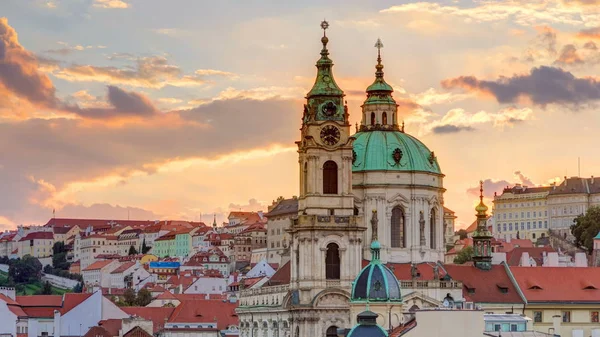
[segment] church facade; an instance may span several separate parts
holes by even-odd
[[[443,206],[443,175],[434,153],[416,138],[405,133],[403,125],[398,124],[398,106],[392,95],[393,89],[383,79],[383,66],[380,53],[382,44],[377,41],[378,53],[375,82],[366,89],[367,97],[362,107],[362,119],[356,133],[352,135],[348,109],[344,100],[344,93],[335,82],[327,45],[329,40],[325,33],[329,25],[324,20],[321,56],[316,64],[317,72],[315,83],[307,95],[302,120],[301,137],[297,142],[300,168],[298,214],[290,226],[289,262],[281,267],[269,282],[260,288],[241,290],[238,310],[241,336],[295,336],[337,336],[337,328],[354,326],[356,313],[351,313],[350,304],[353,282],[363,268],[365,258],[370,258],[370,238],[378,236],[377,249],[378,263],[436,263],[443,260],[444,249]],[[429,299],[436,303],[442,299]],[[366,226],[375,222],[377,226]]]

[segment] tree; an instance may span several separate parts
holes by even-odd
[[[461,251],[459,251],[453,262],[456,264],[463,264],[469,261],[472,261],[473,253],[474,253],[473,248],[472,246],[466,246],[468,247],[464,247]]]
[[[139,306],[147,306],[152,300],[152,296],[151,292],[147,289],[144,288],[139,291],[138,292],[136,300],[136,305]]]
[[[52,257],[52,264],[55,269],[59,270],[63,270],[65,271],[69,269],[70,265],[70,264],[66,259],[66,252],[58,252],[60,253],[55,253]]]
[[[58,241],[54,243],[53,248],[53,255],[60,253],[66,253],[67,251],[64,242]]]
[[[52,293],[52,289],[51,284],[47,281],[43,283],[43,286],[40,293],[42,295],[51,295]]]
[[[82,283],[80,282],[74,287],[73,288],[73,292],[76,293],[82,293],[83,289]]]
[[[141,253],[144,254],[148,253],[149,250],[150,252],[151,247],[147,246],[146,243],[145,239],[144,237],[141,249]]]
[[[466,239],[468,235],[467,236],[467,231],[465,229],[461,229],[456,232],[455,231],[455,235],[459,235],[459,239]]]
[[[38,259],[33,257],[29,255],[25,255],[22,259],[18,259],[9,266],[9,274],[16,283],[34,283],[38,281],[41,276],[42,266]]]
[[[575,242],[577,246],[587,249],[588,253],[592,253],[593,249],[593,239],[600,231],[600,206],[593,206],[588,209],[585,215],[579,215],[574,221],[574,223],[571,227],[571,232],[575,238]]]
[[[135,291],[131,288],[127,288],[129,289],[126,289],[123,295],[123,299],[122,299],[125,305],[130,306],[131,306],[135,305],[136,301],[136,296]]]
[[[134,245],[130,246],[129,250],[128,255],[136,255],[138,253],[134,246],[132,246]]]

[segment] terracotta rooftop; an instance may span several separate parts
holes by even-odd
[[[600,304],[600,268],[590,267],[511,267],[510,269],[515,279],[528,302],[529,303],[554,302],[579,303],[589,303]]]
[[[133,261],[130,262],[126,262],[122,264],[110,273],[113,274],[117,274],[122,273],[126,271],[137,264]]]
[[[112,262],[114,260],[106,260],[102,261],[97,261],[93,263],[83,270],[83,271],[87,271],[98,270],[103,268]]]
[[[516,288],[513,284],[507,271],[503,265],[493,265],[491,270],[487,271],[479,269],[473,266],[461,265],[450,265],[443,265],[447,272],[452,279],[463,282],[463,295],[466,300],[479,303],[518,303],[520,304],[524,302],[518,293]]]
[[[287,262],[287,263],[281,266],[270,279],[267,283],[266,286],[274,286],[278,285],[289,284],[290,283],[291,275],[291,266],[290,262]]]
[[[544,253],[555,252],[557,251],[551,247],[518,247],[507,253],[506,259],[507,264],[511,266],[519,266],[521,261],[522,256],[525,252],[529,254],[530,258],[533,258],[538,266],[542,266]]]
[[[64,295],[64,300],[62,304],[62,308],[60,310],[62,316],[80,304],[93,295],[92,293],[67,293],[65,294]]]
[[[24,307],[61,307],[63,298],[61,295],[30,295],[26,296],[16,296],[16,302],[20,305]]]
[[[275,207],[265,214],[266,217],[273,217],[286,214],[291,215],[297,215],[298,211],[298,199],[293,198],[291,199],[284,199],[278,202]]]
[[[215,300],[183,300],[180,305],[175,308],[175,310],[169,319],[169,323],[182,322],[217,322],[217,328],[222,331],[231,325],[237,325],[239,320],[235,310],[239,303],[230,303],[229,301]]]
[[[99,326],[103,328],[112,336],[119,336],[119,331],[122,327],[122,320],[120,319],[106,319],[108,320],[103,320],[98,323]]]
[[[153,322],[153,329],[155,333],[162,329],[165,323],[165,319],[167,319],[171,316],[175,309],[176,308],[164,307],[122,307],[121,309],[128,314],[137,316]]]
[[[123,335],[123,337],[152,337],[154,336],[150,334],[139,326],[136,326],[130,330]]]
[[[54,236],[55,235],[51,232],[34,232],[28,234],[24,237],[19,240],[20,241],[39,240],[53,240]]]
[[[109,333],[105,328],[97,326],[93,326],[85,333],[83,337],[115,337]]]

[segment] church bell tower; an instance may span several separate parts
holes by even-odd
[[[329,24],[324,21],[320,24],[323,31],[321,57],[316,63],[317,73],[315,83],[307,95],[302,119],[301,138],[297,141],[299,157],[300,177],[299,214],[289,230],[292,238],[291,255],[291,287],[294,292],[292,305],[315,306],[319,305],[318,294],[322,294],[329,289],[337,289],[338,293],[349,292],[354,277],[360,272],[362,257],[361,246],[364,228],[360,224],[355,212],[352,185],[353,138],[350,134],[349,116],[344,100],[344,93],[335,82],[332,71],[333,62],[329,57],[327,46],[329,40],[325,33]]]

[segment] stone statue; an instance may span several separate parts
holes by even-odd
[[[372,229],[372,241],[377,241],[378,239],[378,223],[377,210],[373,210],[372,213],[371,223]]]
[[[419,221],[420,229],[420,244],[421,246],[425,246],[426,245],[425,238],[425,224],[424,215],[423,211],[420,211],[420,217]]]
[[[439,280],[440,278],[439,271],[439,267],[437,263],[436,263],[433,268],[434,280]]]
[[[417,277],[417,268],[415,264],[413,263],[411,263],[411,276],[413,279]]]

